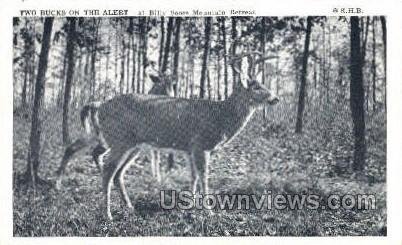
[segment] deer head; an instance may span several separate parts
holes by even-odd
[[[165,95],[169,96],[174,97],[174,91],[173,87],[175,83],[170,77],[164,75],[159,73],[159,75],[149,75],[150,78],[153,83],[153,85],[148,94],[161,95]]]
[[[263,55],[257,51],[252,51],[254,52],[249,52],[236,56],[231,59],[231,64],[233,69],[236,73],[240,74],[241,72],[239,68],[240,62],[244,57],[248,57],[249,68],[248,66],[246,82],[244,85],[243,81],[240,81],[241,86],[238,86],[234,93],[239,96],[245,99],[248,103],[254,107],[258,107],[266,105],[273,105],[279,102],[279,100],[274,93],[271,92],[271,91],[258,81],[257,77],[260,71],[259,72],[255,72],[256,65],[263,61],[268,59],[277,58],[276,56],[269,56],[260,58],[256,60],[256,55]]]

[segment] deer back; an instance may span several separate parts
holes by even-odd
[[[195,144],[205,150],[212,150],[217,145],[234,135],[242,125],[244,121],[249,115],[251,111],[247,106],[238,106],[245,103],[231,103],[231,100],[223,102],[166,97],[167,96],[145,95],[121,95],[101,105],[98,112],[99,122],[106,141],[111,145],[115,144],[119,145],[123,144],[132,146],[143,143],[163,148],[172,148],[180,150],[187,150]]]

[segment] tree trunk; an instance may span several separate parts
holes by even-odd
[[[95,35],[94,42],[92,51],[91,64],[91,84],[92,88],[91,93],[91,99],[94,99],[95,95],[96,85],[96,68],[95,70],[97,51],[98,38],[99,30],[99,26],[100,20],[94,19],[94,37]]]
[[[169,57],[170,51],[171,38],[173,30],[173,23],[174,19],[173,17],[169,17],[168,25],[167,30],[166,44],[165,45],[163,61],[161,72],[165,75],[167,69]]]
[[[106,58],[106,76],[104,84],[104,89],[103,100],[106,100],[107,94],[107,89],[109,81],[109,65],[110,61],[111,45],[111,35],[109,35],[108,40],[108,47],[107,45],[108,52]]]
[[[126,58],[126,89],[126,93],[127,95],[130,91],[130,56],[131,38],[128,38],[127,42],[126,53],[127,51]]]
[[[27,104],[27,88],[28,78],[28,74],[29,68],[28,70],[29,62],[28,63],[29,58],[28,53],[26,53],[24,68],[24,78],[22,90],[21,97],[21,104],[23,108],[26,108]],[[28,51],[26,49],[25,52],[27,52]]]
[[[88,46],[86,49],[87,50],[86,55],[85,63],[84,68],[84,89],[85,97],[87,97],[87,89],[89,81],[90,83],[89,77],[89,73],[90,57],[90,50]]]
[[[361,52],[363,65],[364,67],[366,53],[367,45],[368,32],[369,28],[370,17],[366,17],[366,21],[365,32],[362,32],[363,39],[362,46],[362,50]],[[362,28],[364,24],[364,23],[362,20],[361,25]]]
[[[265,57],[265,53],[266,35],[266,17],[262,17],[262,25],[261,42],[261,52],[263,57]],[[262,84],[265,84],[265,63],[263,60],[261,64],[262,72],[261,70],[262,76]]]
[[[387,82],[387,35],[386,20],[384,16],[381,16],[380,18],[382,30],[382,36],[384,48],[384,53],[383,51],[384,59],[384,78],[385,88],[384,92],[385,96],[385,111],[387,108],[386,98],[387,92],[386,86]]]
[[[210,40],[211,28],[212,18],[210,17],[206,17],[205,22],[205,39],[203,56],[202,61],[201,77],[200,84],[200,98],[204,98],[205,96],[205,82],[207,74],[207,66],[209,53],[210,47]]]
[[[114,82],[117,82],[118,80],[118,62],[119,46],[119,37],[118,33],[115,33],[115,50],[114,55],[115,53],[114,71]],[[117,91],[115,87],[115,92],[117,95]],[[118,31],[116,27],[116,32]]]
[[[323,34],[323,44],[322,42],[323,48],[323,58],[322,75],[323,80],[322,81],[322,86],[323,86],[325,90],[323,93],[324,95],[325,93],[325,98],[328,98],[328,94],[327,79],[327,48],[326,43],[327,41],[325,28],[326,26],[324,22],[322,26]]]
[[[352,15],[351,20],[351,58],[350,71],[351,75],[350,94],[350,101],[354,131],[354,136],[355,140],[354,145],[354,156],[353,169],[357,171],[361,171],[364,167],[366,147],[365,140],[364,98],[363,78],[362,71],[362,62],[360,50],[360,41],[359,18]]]
[[[29,83],[31,87],[30,91],[31,93],[31,100],[29,101],[33,102],[34,98],[34,93],[35,77],[36,59],[36,55],[35,40],[32,40],[31,53],[30,61]],[[36,36],[36,31],[35,24],[33,24],[32,29],[32,38]]]
[[[148,41],[148,31],[149,21],[149,17],[143,17],[143,26],[142,35],[143,41],[142,60],[143,69],[142,72],[142,89],[141,91],[143,95],[145,92],[145,83],[146,73],[146,69],[148,65],[147,57]]]
[[[236,54],[237,40],[236,19],[237,17],[231,17],[232,23],[232,30],[231,35],[232,43],[232,47],[231,54],[233,58]],[[236,90],[237,84],[237,78],[238,76],[234,67],[232,63],[232,72],[233,82],[232,87],[233,85],[233,90]]]
[[[125,46],[124,36],[122,36],[121,44],[122,44],[121,54],[121,58],[120,63],[121,61],[120,78],[120,82],[119,86],[120,88],[120,94],[123,94],[124,92],[124,83],[125,65]]]
[[[365,32],[361,32],[362,40],[362,45],[361,49],[362,49],[361,53],[362,59],[362,67],[363,71],[366,63],[366,55],[368,34],[369,28],[370,18],[368,17],[366,17],[366,21]],[[369,109],[369,80],[367,80],[366,85],[364,85],[366,88],[365,98],[366,110],[368,113]],[[360,29],[363,30],[364,26],[363,18],[361,18]],[[364,80],[364,72],[363,75],[363,82]]]
[[[304,46],[303,59],[302,63],[301,80],[300,88],[299,93],[299,98],[297,116],[296,129],[295,133],[301,133],[302,131],[303,119],[303,115],[305,103],[306,85],[307,68],[308,62],[309,45],[312,26],[312,17],[308,17],[307,20],[307,27]]]
[[[330,99],[331,83],[332,78],[331,73],[331,69],[332,51],[331,33],[331,26],[329,26],[328,39],[328,53],[327,60],[328,58],[327,76],[327,92],[328,90],[327,97],[327,104],[329,104],[330,103]]]
[[[68,18],[69,23],[69,27],[67,37],[66,53],[67,55],[67,72],[65,84],[65,89],[63,109],[62,133],[63,141],[64,145],[69,144],[70,140],[69,134],[68,123],[69,107],[71,96],[71,90],[74,73],[75,59],[74,55],[75,43],[75,37],[76,33],[75,32],[76,18],[72,17],[73,18]]]
[[[162,15],[161,20],[161,36],[160,47],[159,54],[158,65],[159,71],[161,71],[163,55],[163,52],[165,40],[165,31],[164,22],[164,18]]]
[[[176,96],[178,95],[177,90],[177,86],[179,82],[178,72],[179,61],[180,49],[180,30],[182,18],[181,17],[177,17],[176,19],[176,23],[175,38],[173,46],[174,47],[174,51],[173,70],[173,82],[174,80],[173,86],[174,96]]]
[[[134,36],[136,35],[132,34],[132,47],[133,51],[132,62],[132,80],[131,82],[132,92],[135,93],[135,85],[136,67],[136,60],[135,62],[136,57],[137,47],[136,40]]]
[[[224,94],[226,100],[228,97],[228,73],[227,56],[227,51],[226,32],[226,28],[225,23],[226,17],[222,17],[222,35],[223,41],[224,59],[224,87],[225,85]]]
[[[26,174],[27,180],[31,182],[35,188],[38,177],[38,170],[40,162],[39,160],[40,156],[41,126],[41,121],[40,116],[41,116],[44,97],[45,89],[45,79],[48,62],[48,58],[50,46],[50,42],[54,17],[46,17],[44,22],[44,26],[42,38],[42,44],[38,67],[38,71],[36,79],[34,102],[32,113],[32,120],[30,136],[30,149],[28,159],[28,164]]]
[[[220,101],[221,99],[220,87],[221,73],[221,63],[220,65],[221,55],[220,50],[217,50],[216,53],[217,53],[216,62],[216,72],[217,74],[216,79],[217,83],[216,81],[217,100]],[[220,45],[221,39],[221,28],[218,28],[218,35],[217,43],[219,43]],[[219,21],[218,23],[218,27],[219,27]]]
[[[138,42],[137,61],[137,93],[139,94],[141,91],[141,59],[144,46],[143,44],[144,42],[144,37],[143,39],[144,32],[143,34],[144,28],[144,20],[143,18],[139,18],[139,29]],[[143,60],[142,62],[144,62]]]
[[[376,67],[376,36],[375,29],[376,17],[373,17],[372,26],[372,68],[372,75],[373,73],[372,82],[372,103],[372,107],[373,113],[376,109]]]
[[[57,107],[60,108],[62,107],[63,100],[62,100],[64,93],[64,84],[66,76],[67,66],[67,53],[64,53],[63,62],[63,66],[61,78],[59,84],[60,85],[58,97],[57,102]],[[88,67],[87,65],[86,70]],[[85,71],[88,72],[88,70]]]
[[[211,90],[211,84],[210,73],[208,69],[207,69],[206,73],[207,77],[206,80],[207,78],[207,85],[208,97],[206,97],[210,100],[212,96],[211,95],[212,91]]]
[[[280,76],[279,63],[279,59],[276,59],[276,94],[279,95],[280,86],[279,85]],[[296,72],[296,77],[298,73],[299,72]],[[295,80],[298,81],[298,79]]]
[[[261,45],[261,49],[262,57],[265,57],[265,53],[266,33],[266,17],[262,17],[262,27],[261,40],[260,39]],[[261,82],[265,85],[266,74],[265,73],[265,61],[262,61],[261,66],[262,72],[261,70],[262,76]],[[263,112],[263,118],[265,121],[266,117],[266,107],[264,107]]]
[[[141,32],[139,36],[138,34],[138,42],[137,59],[137,85],[136,90],[138,94],[141,92],[141,57],[141,51],[143,39],[142,37],[142,33]],[[141,24],[141,19],[140,21],[140,26]],[[139,29],[142,30],[142,28]]]

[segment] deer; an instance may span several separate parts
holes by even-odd
[[[61,178],[71,159],[74,156],[79,152],[91,145],[89,141],[85,138],[79,138],[65,149],[63,157],[60,165],[56,173],[56,188],[60,189],[61,182]],[[169,96],[174,97],[174,93],[173,86],[176,83],[170,78],[161,73],[157,75],[150,74],[149,76],[153,84],[153,85],[149,91],[148,94]],[[92,158],[100,172],[103,170],[103,158],[110,152],[105,141],[99,140],[98,144],[94,147],[91,153]],[[151,172],[153,177],[157,179],[158,183],[161,183],[160,164],[160,153],[156,148],[149,151],[151,164]],[[173,156],[170,152],[168,162],[168,169],[171,169],[173,166]],[[81,118],[83,118],[86,112],[82,110],[81,113]]]
[[[277,104],[279,100],[273,93],[258,81],[255,72],[249,72],[246,85],[241,80],[232,93],[225,101],[214,101],[199,99],[176,98],[167,96],[151,95],[128,94],[117,96],[103,103],[97,102],[91,102],[84,106],[81,115],[81,120],[88,138],[98,142],[99,144],[107,146],[107,150],[110,154],[104,161],[102,175],[102,190],[105,197],[105,212],[108,219],[113,220],[111,209],[111,194],[113,183],[118,187],[122,199],[129,209],[134,209],[126,190],[124,180],[125,172],[142,151],[152,148],[169,150],[185,154],[189,160],[191,172],[191,184],[193,194],[200,193],[206,194],[210,193],[208,184],[209,164],[209,154],[217,152],[222,146],[231,142],[247,125],[256,111],[264,107]],[[233,58],[234,61],[246,56],[251,57],[248,53]],[[254,66],[266,58],[262,58],[250,64]],[[233,62],[233,70],[240,75],[239,68],[235,67]]]

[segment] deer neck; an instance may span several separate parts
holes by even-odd
[[[235,93],[225,101],[225,124],[224,135],[227,140],[225,143],[228,143],[244,129],[253,115],[256,109],[252,105],[248,99],[240,93]]]

